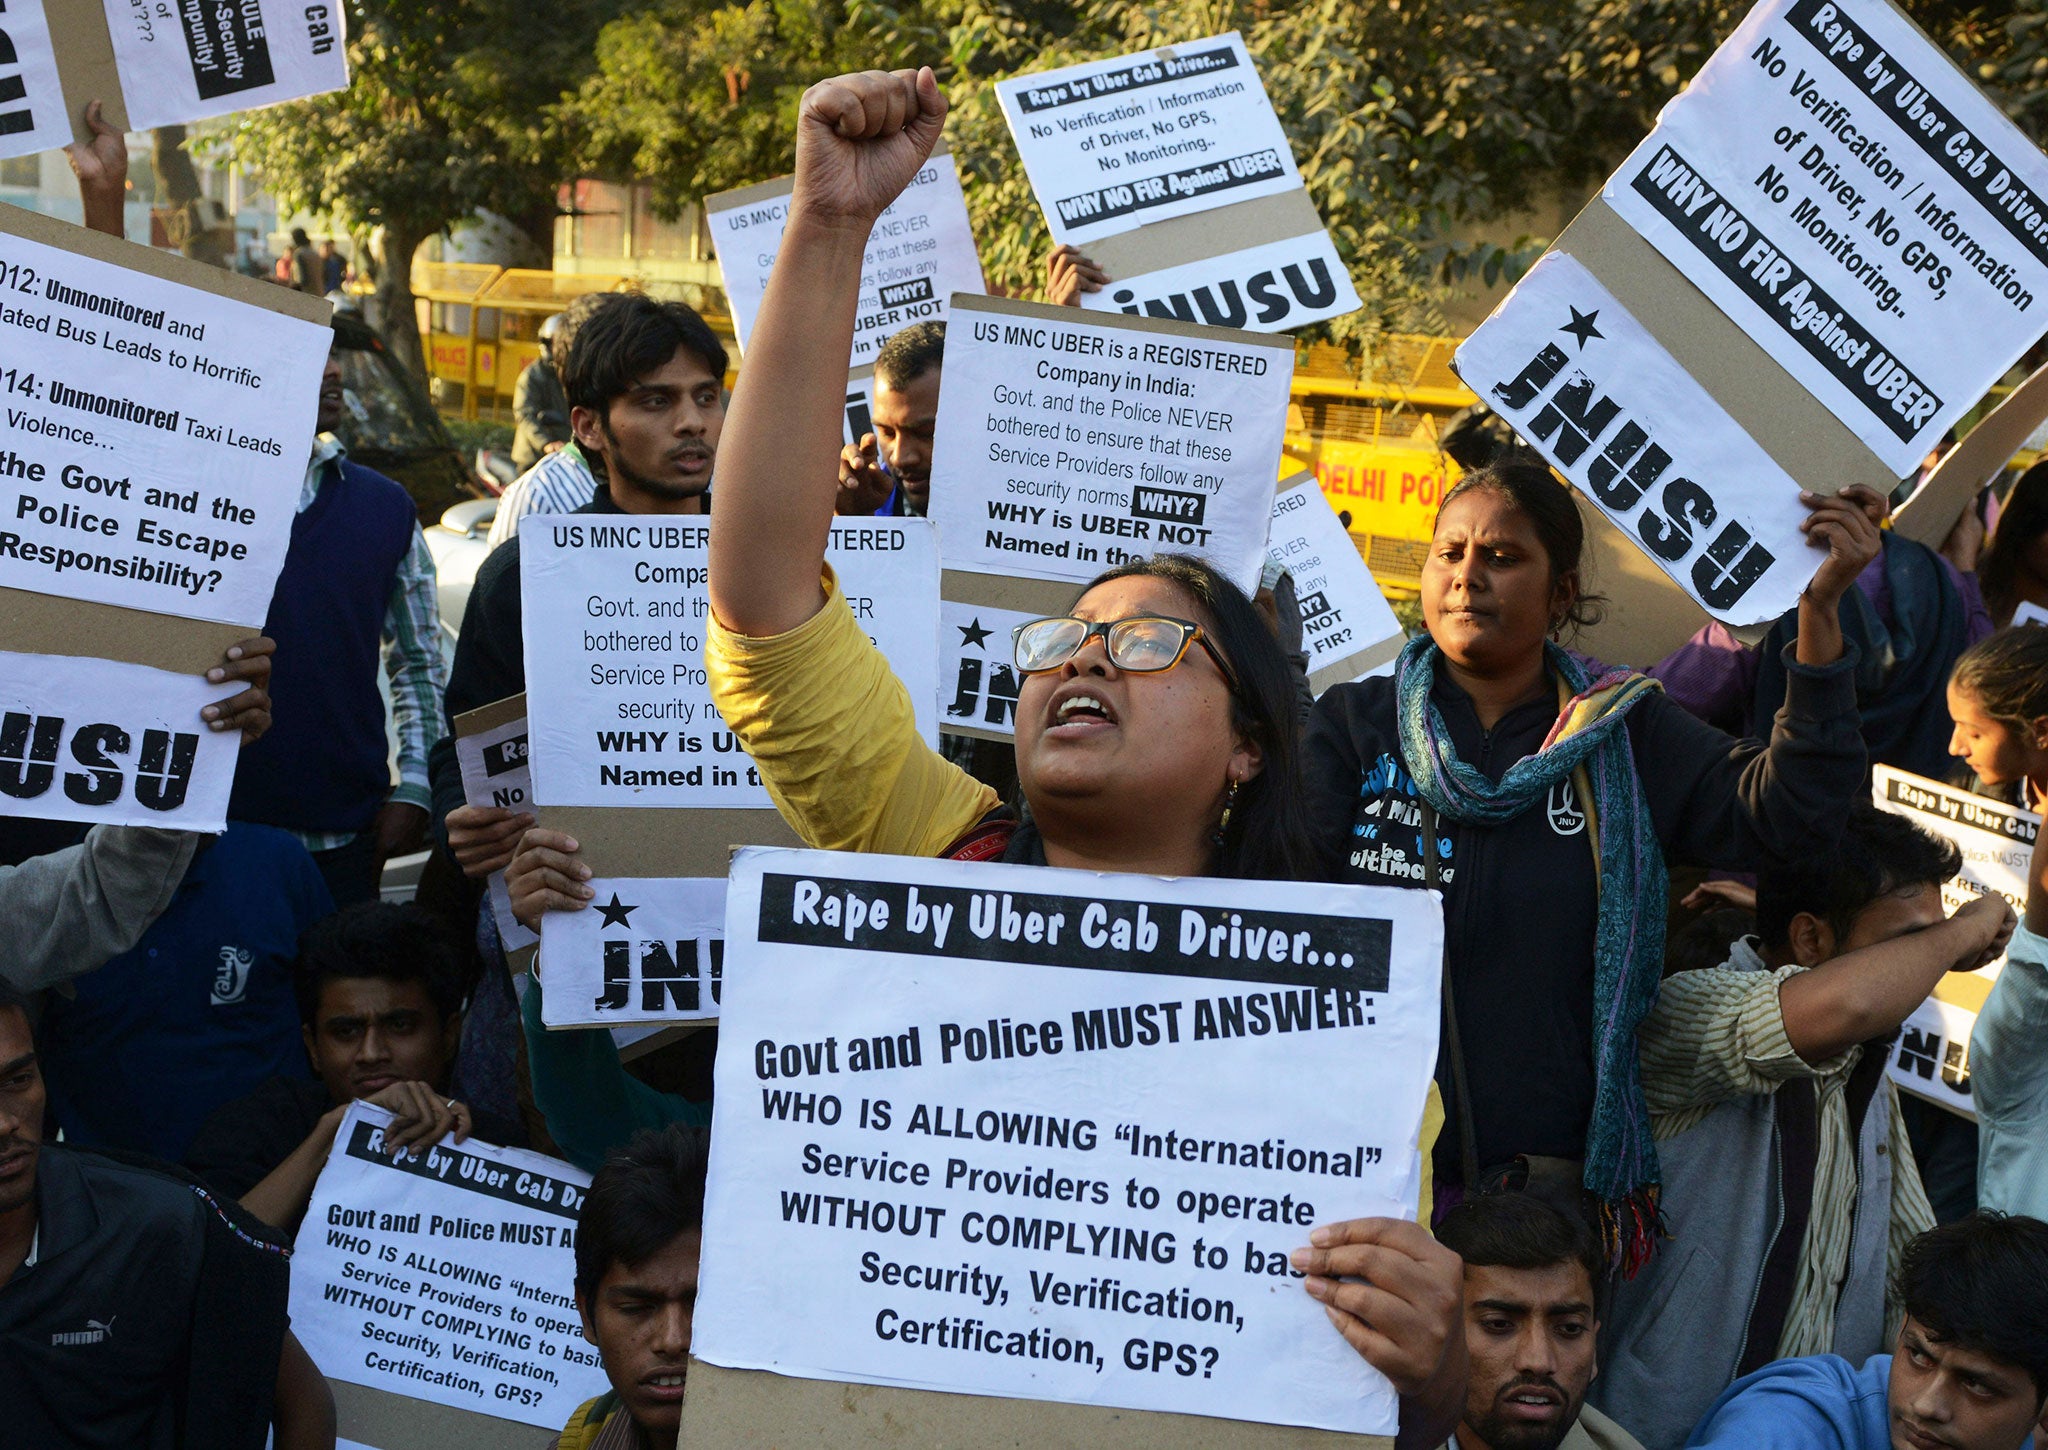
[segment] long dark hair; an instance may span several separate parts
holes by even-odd
[[[2033,625],[2009,626],[1983,639],[1960,656],[1952,670],[1951,683],[1961,693],[1976,702],[1986,715],[2031,737],[2032,722],[2048,714],[2048,627]]]
[[[1977,573],[1982,593],[1994,620],[2009,620],[2019,601],[2018,578],[2021,571],[2021,557],[2028,546],[2048,529],[2048,461],[2030,467],[2014,485],[2006,499],[1991,540],[1980,557]]]
[[[1300,776],[1300,727],[1296,676],[1272,631],[1250,598],[1206,561],[1184,554],[1159,554],[1106,571],[1090,583],[1089,589],[1118,579],[1140,577],[1161,579],[1185,592],[1196,606],[1197,618],[1238,677],[1239,687],[1232,695],[1232,727],[1260,748],[1263,768],[1241,786],[1218,855],[1216,873],[1223,877],[1286,880],[1318,879]]]

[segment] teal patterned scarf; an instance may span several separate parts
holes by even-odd
[[[1646,677],[1618,669],[1593,680],[1572,656],[1554,644],[1546,644],[1548,667],[1573,692],[1539,751],[1514,763],[1496,784],[1458,757],[1431,691],[1440,651],[1426,635],[1409,642],[1397,663],[1396,687],[1401,755],[1421,795],[1442,817],[1472,825],[1496,825],[1542,805],[1551,789],[1583,767],[1590,783],[1598,848],[1599,894],[1595,950],[1595,1104],[1586,1139],[1583,1185],[1601,1201],[1610,1256],[1630,1275],[1649,1257],[1658,1223],[1658,1161],[1640,1077],[1636,1030],[1655,1002],[1662,969],[1669,887],[1666,867],[1625,729],[1626,713],[1660,686]]]

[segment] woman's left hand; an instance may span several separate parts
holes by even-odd
[[[1851,485],[1831,497],[1802,490],[1801,499],[1811,512],[1801,527],[1811,543],[1829,551],[1805,589],[1806,599],[1832,609],[1881,550],[1880,527],[1886,511],[1885,500],[1866,485]]]

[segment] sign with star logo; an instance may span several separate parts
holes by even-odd
[[[540,956],[543,1021],[550,1027],[705,1021],[717,1017],[722,991],[725,879],[719,878],[600,877],[588,883],[594,893],[588,910],[550,913]]]
[[[1475,392],[1570,481],[1669,579],[1717,620],[1737,627],[1771,621],[1791,607],[1825,555],[1805,541],[1799,486],[1586,268],[1568,254],[1548,253],[1457,352],[1456,368]]]
[[[1014,716],[1021,680],[1014,667],[1012,645],[1014,628],[1041,616],[1030,612],[946,600],[941,603],[940,727],[950,733],[1005,740],[1014,739]]]

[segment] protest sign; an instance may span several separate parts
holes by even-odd
[[[1260,331],[1284,331],[1356,310],[1362,303],[1295,169],[1291,150],[1240,36],[1233,34],[999,82],[996,91],[1055,241],[1080,243],[1113,281],[1100,292],[1081,294],[1081,307]]]
[[[942,144],[873,226],[864,256],[851,366],[868,366],[889,336],[917,321],[944,320],[953,293],[983,293],[984,283],[955,162]],[[705,223],[713,242],[740,349],[746,349],[782,236],[794,178],[785,177],[704,198]]]
[[[595,895],[585,910],[552,914],[546,923],[546,944],[541,957],[543,1021],[550,1027],[715,1021],[721,1009],[725,878],[595,877],[587,883]]]
[[[1313,1224],[1365,1215],[1414,1217],[1421,1182],[1420,1127],[1436,1050],[1442,918],[1433,895],[1380,888],[1153,878],[831,853],[746,850],[735,858],[728,904],[724,1011],[694,1355],[707,1363],[821,1379],[1202,1415],[1384,1435],[1398,1418],[1393,1388],[1336,1334],[1287,1265]],[[758,1307],[802,1296],[811,1313],[764,1316]],[[689,1443],[726,1443],[693,1422],[685,1401]]]
[[[111,257],[68,249],[13,209],[0,223],[0,336],[8,344],[0,377],[7,427],[0,453],[0,587],[254,628],[265,619],[295,515],[330,337],[329,329],[219,290],[191,285],[198,263],[170,277],[135,267],[132,246]]]
[[[504,809],[519,813],[531,813],[533,804],[524,695],[519,695],[456,717],[456,755],[467,806]],[[535,946],[540,939],[513,916],[503,869],[489,874],[486,887],[503,950],[510,954]]]
[[[0,158],[20,156],[60,147],[72,141],[72,126],[42,0],[14,0],[0,21],[0,99]]]
[[[1261,571],[1285,423],[1293,357],[1291,340],[1143,318],[1098,314],[991,298],[961,298],[950,333],[934,443],[932,519],[938,525],[947,599],[1041,614],[1065,611],[1077,585],[1120,563],[1165,551],[1200,555],[1249,592]]]
[[[1148,224],[1302,186],[1286,138],[1240,35],[1234,32],[1209,39],[996,82],[997,95],[1056,244],[1080,244]]]
[[[201,675],[173,673],[118,661],[0,652],[0,813],[99,824],[139,825],[212,832],[222,831],[239,748],[239,735],[207,729],[199,714],[203,707],[239,692],[240,684],[209,684]]]
[[[1725,624],[1748,625],[1776,618],[1791,606],[1825,555],[1805,543],[1799,487],[1587,269],[1563,252],[1547,253],[1456,352],[1456,368],[1469,386],[1630,535],[1688,595]]]
[[[1406,636],[1348,533],[1325,498],[1314,474],[1300,474],[1283,481],[1273,507],[1268,557],[1292,576],[1299,607],[1311,689],[1318,695],[1333,684],[1361,678],[1390,663],[1405,645]]]
[[[397,1158],[381,1146],[390,1113],[357,1101],[343,1119],[306,1213],[292,1261],[293,1331],[327,1379],[527,1425],[558,1429],[581,1402],[609,1387],[596,1351],[582,1338],[573,1299],[575,1227],[590,1177],[571,1165],[530,1152],[450,1141]]]
[[[1944,455],[1919,488],[1894,514],[1893,531],[1938,550],[1966,508],[1974,506],[1980,491],[1992,483],[2048,416],[2048,365],[2030,375]]]
[[[1854,433],[1897,477],[1911,472],[1939,438],[2044,331],[2038,300],[2048,293],[2048,160],[1897,10],[1879,0],[1763,0],[1661,115],[1657,126],[1608,181],[1602,199]]]
[[[2024,601],[2016,608],[2011,624],[2016,625],[2041,625],[2048,624],[2048,610],[2030,601]]]
[[[714,710],[702,660],[708,601],[708,520],[696,516],[575,515],[540,518],[521,532],[521,573],[525,612],[524,638],[534,796],[542,806],[772,808],[772,802],[740,745]],[[835,522],[826,556],[857,616],[908,688],[925,739],[936,740],[936,552],[929,523],[914,518]]]
[[[983,738],[1011,738],[1014,733],[1014,717],[1021,679],[1014,666],[1014,631],[1020,626],[1042,616],[1036,613],[946,600],[941,604],[941,683],[944,728],[955,733],[971,733]]]
[[[1932,834],[1954,842],[1964,857],[1960,874],[1942,886],[1943,911],[1952,914],[1967,902],[1988,893],[2003,895],[2019,913],[2025,910],[2028,864],[2041,817],[2003,803],[1879,764],[1873,767],[1873,795],[1878,807],[1901,814]],[[1898,1087],[1960,1114],[1973,1117],[1969,1094],[1968,1051],[1972,1028],[2004,964],[2002,959],[1970,973],[1948,973],[1929,999],[1906,1020],[1887,1071]]]

